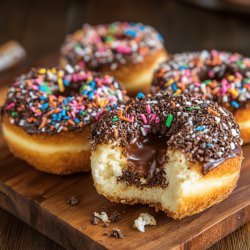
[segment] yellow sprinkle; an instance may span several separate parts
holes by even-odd
[[[230,75],[227,77],[229,81],[232,81],[236,78],[232,75]]]
[[[238,91],[236,91],[236,90],[231,88],[229,91],[230,93],[236,97],[238,96]]]
[[[177,94],[177,96],[181,94],[181,89],[177,89],[175,93],[176,96]]]
[[[174,79],[169,79],[171,80],[168,80],[165,84],[166,87],[171,85],[174,81]]]
[[[45,74],[46,73],[46,69],[44,68],[40,68],[42,69],[39,69],[38,73],[41,74]]]
[[[58,77],[63,77],[64,75],[64,71],[60,70],[58,72]]]
[[[57,73],[57,69],[54,67],[51,69],[52,73],[56,74]]]
[[[61,78],[58,78],[58,84],[59,90],[60,92],[64,92],[65,88],[63,82]]]

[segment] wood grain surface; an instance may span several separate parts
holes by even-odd
[[[2,0],[0,4],[0,43],[4,43],[11,39],[16,39],[23,45],[27,52],[27,59],[22,65],[22,69],[38,58],[53,51],[58,50],[65,37],[65,34],[71,32],[80,27],[83,22],[96,23],[108,22],[118,20],[140,21],[154,26],[165,36],[167,49],[171,52],[177,52],[191,50],[197,50],[205,48],[217,48],[240,52],[246,55],[250,56],[250,47],[248,42],[250,37],[250,15],[242,14],[227,13],[223,11],[210,11],[200,8],[195,8],[190,4],[192,1],[185,1],[189,4],[183,4],[177,1],[168,1],[140,0],[136,1],[132,0],[111,0],[107,1],[97,0],[58,0],[52,1],[46,0],[40,1],[20,0]],[[63,248],[3,210],[0,208],[0,249],[6,250],[13,249],[61,249]],[[250,222],[211,247],[211,249],[250,249]],[[0,75],[0,86],[7,82],[11,82],[14,76],[20,74],[15,69],[1,74]],[[4,92],[0,90],[0,102],[3,101]],[[12,77],[6,79],[6,74],[12,73]],[[214,5],[217,1],[211,1]],[[1,81],[4,79],[8,81]]]
[[[90,174],[82,174],[61,177],[45,174],[35,170],[22,161],[14,157],[9,151],[1,135],[0,136],[0,206],[26,223],[55,241],[67,249],[101,249],[105,248],[118,249],[141,249],[158,249],[163,248],[168,249],[172,248],[179,249],[200,249],[209,247],[250,220],[250,157],[246,157],[250,151],[250,145],[243,147],[245,157],[239,182],[237,187],[228,199],[217,205],[197,215],[178,221],[174,221],[161,212],[157,213],[151,208],[142,205],[130,206],[121,205],[112,203],[96,193]],[[93,211],[100,211],[104,206],[110,214],[115,211],[122,213],[122,219],[106,228],[101,225],[91,225]],[[146,233],[142,234],[132,228],[133,222],[141,212],[149,212],[157,219],[157,226],[147,228]],[[121,229],[125,237],[124,239],[116,239],[106,235],[110,233],[113,227],[117,227]],[[57,55],[55,54],[37,63],[40,65],[47,64],[53,65],[57,60]],[[79,205],[73,207],[68,205],[67,200],[72,196],[79,196],[80,201]],[[6,90],[5,86],[0,91],[2,96]]]

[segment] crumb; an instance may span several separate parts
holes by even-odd
[[[102,211],[100,214],[96,212],[93,213],[94,218],[97,218],[104,222],[104,223],[109,224],[110,222],[110,221],[106,212]]]
[[[115,238],[119,238],[120,239],[124,238],[124,237],[120,229],[116,228],[113,228],[111,236]]]
[[[122,218],[121,213],[117,212],[119,211],[114,211],[109,218],[111,222],[113,222],[118,221]]]
[[[145,232],[145,226],[148,225],[156,225],[156,221],[154,217],[147,213],[140,213],[140,215],[134,222],[134,223],[133,227],[137,229],[141,232]]]
[[[109,232],[104,232],[103,235],[106,236],[111,236]]]
[[[79,204],[79,198],[75,196],[72,196],[66,203],[70,205],[71,206],[75,206]]]
[[[86,226],[82,226],[82,230],[86,230],[88,228]]]
[[[104,223],[104,227],[107,227],[105,228],[109,227],[110,224],[105,222]]]
[[[100,220],[96,217],[94,216],[92,220],[92,224],[94,225],[98,225]]]

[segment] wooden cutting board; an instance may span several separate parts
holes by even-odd
[[[61,245],[68,249],[173,249],[202,249],[210,246],[250,220],[250,145],[243,146],[244,158],[241,174],[238,185],[229,198],[199,214],[179,221],[172,220],[160,212],[156,213],[153,209],[142,205],[129,206],[112,203],[95,192],[90,173],[62,177],[46,174],[35,170],[23,161],[16,158],[10,153],[0,130],[0,206]],[[104,206],[109,214],[117,211],[122,214],[121,220],[113,223],[108,227],[104,227],[103,224],[92,225],[91,220],[94,211],[100,211]],[[147,212],[154,216],[157,222],[157,226],[148,226],[145,233],[141,233],[133,229],[133,222],[141,212]],[[117,226],[124,234],[124,239],[116,239],[108,235]],[[70,206],[67,202],[71,196],[77,196],[81,202],[76,206]],[[7,89],[2,81],[0,91],[0,106]],[[48,63],[52,66],[56,57],[49,58],[39,65]]]

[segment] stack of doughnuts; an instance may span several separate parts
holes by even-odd
[[[239,176],[242,156],[240,133],[238,126],[230,112],[209,100],[204,100],[187,95],[174,96],[169,93],[159,92],[158,93],[134,100],[122,110],[117,110],[111,113],[107,113],[91,127],[93,140],[92,147],[91,162],[92,174],[97,191],[112,201],[128,204],[142,203],[150,205],[165,212],[173,218],[178,219],[197,213],[214,204],[219,202],[228,196],[235,186]]]
[[[10,86],[2,112],[2,120],[3,133],[11,151],[17,156],[26,161],[38,169],[49,173],[60,174],[66,174],[90,170],[90,138],[89,125],[100,118],[102,114],[115,108],[120,104],[127,101],[126,91],[122,87],[113,77],[90,72],[74,67],[67,65],[64,69],[50,68],[37,68],[20,77]]]
[[[167,59],[167,54],[163,44],[163,38],[155,29],[150,26],[139,23],[117,22],[104,25],[99,25],[93,26],[86,24],[79,30],[68,36],[61,50],[62,57],[60,62],[63,64],[67,63],[76,64],[88,69],[107,73],[114,76],[124,84],[129,94],[133,95],[139,91],[148,91],[152,80],[154,70],[159,64]]]
[[[162,90],[178,95],[185,93],[190,93],[195,96],[197,96],[211,100],[226,108],[234,114],[236,120],[239,124],[244,143],[250,142],[250,107],[249,103],[250,99],[250,58],[247,58],[237,53],[213,50],[209,51],[204,51],[198,52],[193,52],[177,54],[172,57],[172,59],[160,65],[155,73],[151,89],[152,92],[156,92]]]
[[[242,143],[241,134],[245,142],[250,142],[250,107],[248,103],[250,99],[250,59],[239,54],[216,50],[177,54],[170,57],[164,48],[162,36],[153,27],[139,23],[117,22],[111,24],[91,26],[87,24],[67,37],[61,49],[60,66],[56,68],[35,68],[18,78],[10,87],[1,113],[3,133],[11,151],[18,157],[25,160],[37,169],[54,174],[68,174],[91,170],[95,186],[98,192],[112,201],[128,204],[142,203],[150,205],[176,219],[180,219],[197,213],[225,199],[233,191],[239,177],[241,164],[243,157],[241,147]],[[137,97],[132,99],[127,96],[127,92]]]

